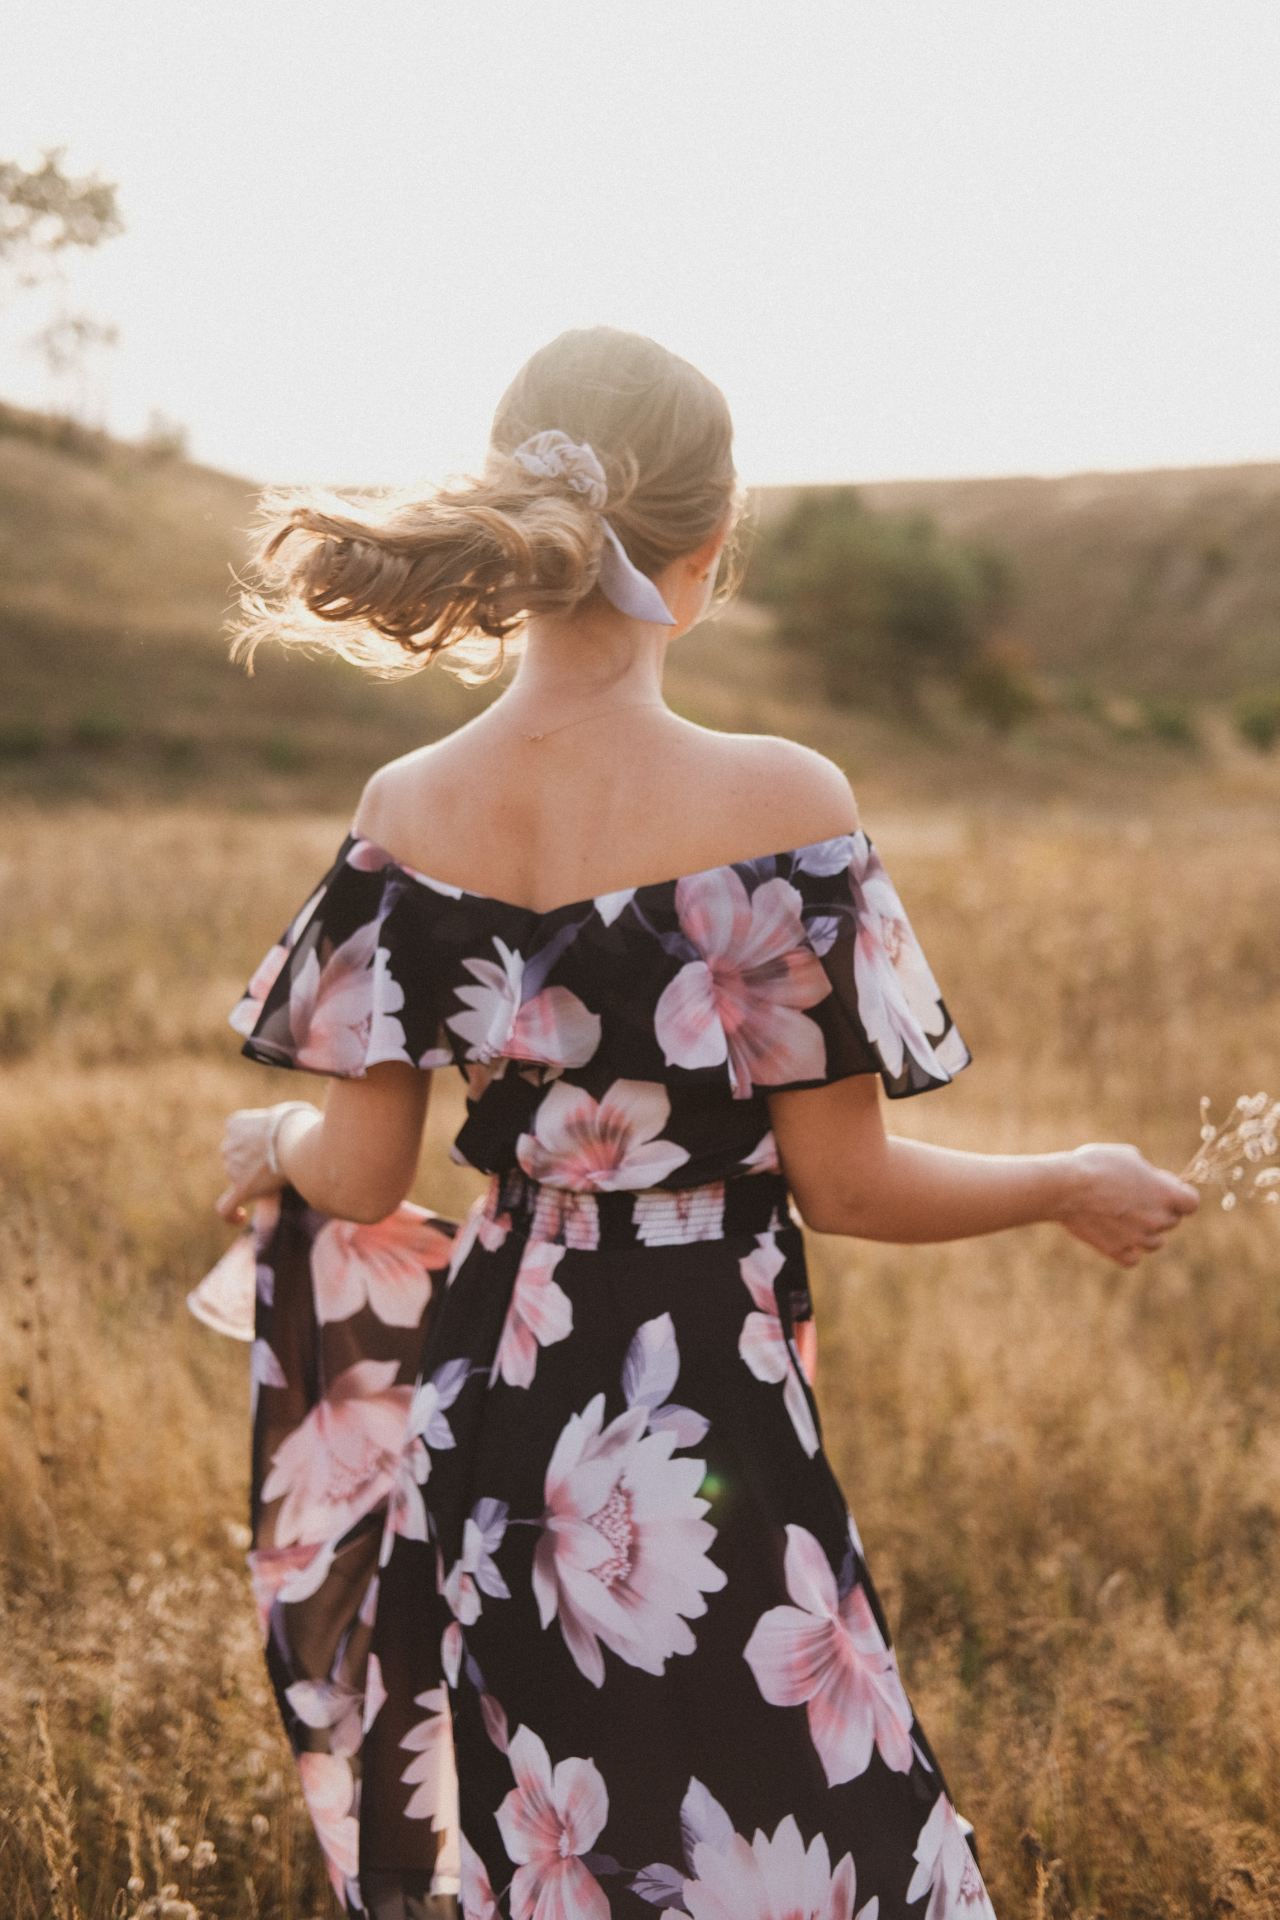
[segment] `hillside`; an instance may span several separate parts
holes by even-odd
[[[926,513],[949,533],[989,545],[1008,556],[1016,570],[1022,596],[1009,630],[1037,666],[1054,675],[1083,678],[1102,691],[1214,698],[1280,682],[1280,462],[1250,465],[1074,475],[875,483],[857,487],[863,503],[878,511]],[[759,489],[760,521],[782,512],[794,489]]]
[[[371,767],[462,722],[497,689],[468,690],[439,668],[394,684],[371,679],[340,660],[260,649],[252,676],[228,660],[224,628],[257,489],[246,480],[91,433],[62,434],[50,419],[0,404],[0,798],[223,801],[237,808],[349,806]],[[1242,687],[1280,684],[1280,466],[1150,474],[877,485],[860,490],[872,507],[933,513],[946,528],[1003,546],[1013,557],[1024,591],[1014,624],[1048,686],[1081,678],[1110,693],[1187,693],[1203,703],[1201,734],[1236,784],[1271,795],[1280,753],[1265,761],[1236,743],[1220,703]],[[1087,792],[1096,800],[1189,770],[1186,750],[1082,711],[1046,711],[1005,739],[951,712],[925,737],[863,711],[832,710],[771,641],[771,617],[742,601],[673,650],[667,684],[675,708],[700,723],[734,731],[788,731],[834,755],[873,800],[878,783],[941,803],[957,794],[1029,801]],[[793,490],[759,489],[751,504],[760,523],[782,510]]]

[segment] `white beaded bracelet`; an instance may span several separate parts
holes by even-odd
[[[315,1112],[319,1111],[312,1103],[300,1100],[282,1103],[277,1109],[269,1128],[266,1145],[266,1160],[269,1171],[274,1177],[283,1177],[283,1172],[278,1159],[278,1141],[280,1129],[287,1114],[293,1111],[300,1110]]]

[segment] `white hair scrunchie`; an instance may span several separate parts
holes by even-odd
[[[540,478],[563,478],[572,489],[583,494],[590,506],[600,511],[605,538],[599,580],[601,591],[613,606],[633,618],[656,624],[678,624],[653,582],[633,564],[613,527],[602,512],[608,496],[607,478],[596,451],[586,442],[576,442],[560,429],[551,428],[530,436],[513,451],[512,457],[523,469]]]

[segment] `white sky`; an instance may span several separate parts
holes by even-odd
[[[2,152],[33,163],[42,147],[65,143],[67,166],[117,179],[128,233],[74,270],[74,304],[120,325],[120,345],[102,360],[104,418],[121,433],[140,431],[152,406],[188,425],[195,456],[261,480],[367,482],[440,478],[479,462],[497,397],[528,354],[564,327],[603,321],[649,333],[702,366],[730,399],[741,477],[752,484],[1279,459],[1280,0],[583,0],[222,0],[204,7],[159,0],[6,0]],[[52,398],[47,373],[19,341],[44,315],[34,298],[0,321],[0,394],[40,406]]]

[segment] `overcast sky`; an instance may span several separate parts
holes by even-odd
[[[564,327],[602,321],[647,332],[700,365],[724,389],[736,418],[738,469],[749,484],[1174,465],[1279,458],[1280,0],[633,0],[250,0],[191,7],[168,0],[6,0],[3,155],[34,162],[43,146],[65,144],[67,166],[116,179],[128,232],[75,270],[73,303],[119,325],[120,346],[102,358],[102,405],[117,431],[137,433],[155,407],[187,426],[195,456],[260,480],[371,482],[440,478],[478,463],[498,395],[528,354]],[[20,341],[45,315],[34,298],[0,319],[0,394],[44,406],[49,377]]]

